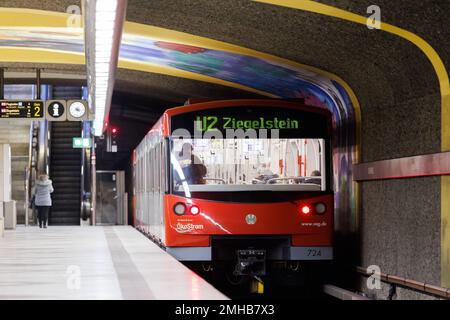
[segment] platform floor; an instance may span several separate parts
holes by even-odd
[[[50,227],[46,229],[40,229],[36,227],[19,227],[16,231],[5,231],[5,237],[0,239],[0,299],[171,299],[228,299],[224,295],[164,251],[132,227],[125,226],[103,227]]]

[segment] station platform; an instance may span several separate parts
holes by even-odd
[[[5,238],[0,238],[0,299],[127,299],[141,300],[146,299],[187,300],[205,299],[214,300],[228,299],[227,297],[175,259],[132,227],[126,226],[92,227],[51,227],[40,229],[36,227],[19,227],[13,231],[5,231]]]

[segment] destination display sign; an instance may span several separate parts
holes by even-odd
[[[203,131],[209,131],[219,129],[299,129],[299,120],[291,119],[288,117],[284,118],[279,116],[271,117],[273,118],[259,117],[257,119],[249,120],[242,120],[239,118],[228,116],[229,117],[224,116],[220,117],[213,115],[206,115],[202,116],[197,116],[196,121],[197,129]]]
[[[25,100],[21,101],[15,100],[0,100],[0,119],[44,119],[44,102],[39,100]]]
[[[171,127],[172,133],[177,130],[176,134],[183,132],[178,129],[182,129],[193,137],[197,137],[200,135],[209,135],[220,132],[224,137],[230,134],[242,132],[251,134],[255,132],[262,137],[299,138],[297,137],[312,138],[320,138],[328,136],[330,132],[329,122],[326,114],[317,112],[301,110],[292,108],[272,107],[242,106],[237,107],[231,107],[199,110],[171,116]]]

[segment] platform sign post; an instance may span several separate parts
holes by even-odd
[[[87,138],[75,137],[73,139],[73,148],[91,148],[92,146],[92,140],[91,138]]]
[[[44,119],[44,102],[40,100],[0,100],[0,119],[21,119],[40,120]]]

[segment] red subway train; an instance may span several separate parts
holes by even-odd
[[[212,265],[229,262],[235,275],[265,276],[270,263],[289,263],[316,260],[333,260],[333,234],[334,196],[332,188],[332,172],[331,149],[332,124],[331,113],[327,110],[308,106],[300,101],[269,99],[246,99],[197,102],[167,110],[152,128],[134,152],[134,193],[133,197],[135,226],[177,259],[183,261],[194,261]]]

